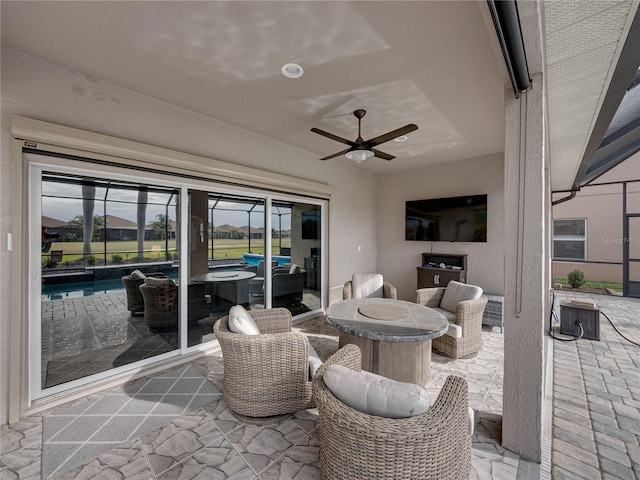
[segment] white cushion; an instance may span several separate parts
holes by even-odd
[[[146,277],[144,273],[137,269],[133,271],[132,271],[129,276],[131,280],[140,279],[145,279]]]
[[[260,333],[257,325],[253,319],[242,305],[235,305],[230,308],[229,313],[228,325],[231,332],[248,335],[259,335]]]
[[[352,298],[356,299],[359,298],[383,298],[383,285],[384,283],[382,274],[354,274],[352,277]]]
[[[457,339],[462,338],[462,327],[456,324],[456,314],[448,311],[441,308],[434,308],[432,309],[438,312],[445,316],[449,323],[448,331],[444,334]]]
[[[466,284],[454,281],[450,281],[446,288],[440,304],[440,308],[455,313],[458,304],[462,301],[479,299],[482,295],[483,291],[480,287]]]
[[[144,283],[149,286],[161,287],[170,286],[175,286],[175,282],[171,278],[167,277],[145,277]]]
[[[308,346],[309,370],[309,377],[312,379],[317,370],[323,363],[319,356],[311,344],[309,342]]]
[[[327,367],[324,373],[323,380],[333,395],[345,404],[363,413],[389,418],[406,418],[424,413],[430,407],[426,390],[415,384],[400,382],[365,371],[357,372],[340,365],[332,364]]]
[[[294,263],[295,264],[292,264],[288,273],[291,274],[299,273],[300,272],[300,268]]]

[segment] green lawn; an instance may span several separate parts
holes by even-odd
[[[209,257],[214,259],[229,258],[241,258],[243,254],[248,252],[248,239],[241,240],[226,239],[222,240],[214,240],[214,249],[209,248]],[[52,251],[63,251],[62,263],[78,261],[83,258],[83,242],[58,242],[54,241],[49,252],[42,254],[42,262],[46,263],[49,259]],[[137,241],[115,241],[107,242],[107,262],[111,264],[113,255],[120,255],[125,262],[137,257]],[[144,241],[144,259],[151,261],[165,261],[165,240]],[[104,257],[105,244],[101,242],[92,242],[91,247],[93,256],[101,262]],[[264,254],[264,245],[258,240],[251,240],[251,253]],[[167,246],[172,259],[176,256],[176,239],[169,239]],[[274,239],[273,255],[279,254],[279,242]],[[290,247],[290,238],[282,239],[282,247]]]
[[[615,282],[599,281],[587,280],[583,286],[583,287],[588,288],[609,288],[621,292],[623,291],[623,286],[622,282]],[[570,286],[566,278],[564,279],[553,279],[553,284],[557,283],[561,284],[565,287]]]

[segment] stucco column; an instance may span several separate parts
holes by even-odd
[[[517,100],[510,89],[505,96],[505,243],[505,297],[503,423],[503,446],[536,463],[541,461],[542,440],[543,364],[544,320],[548,306],[548,214],[547,209],[548,187],[545,154],[543,87],[542,74],[533,75],[531,88]]]

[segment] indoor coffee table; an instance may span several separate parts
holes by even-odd
[[[326,316],[329,323],[340,331],[339,343],[340,347],[348,343],[357,344],[362,352],[362,369],[399,381],[415,383],[424,387],[429,381],[431,366],[431,340],[443,335],[448,330],[448,322],[444,316],[433,309],[414,303],[398,300],[378,298],[365,298],[342,301],[332,305],[327,309]]]

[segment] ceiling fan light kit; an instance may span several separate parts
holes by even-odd
[[[326,160],[343,155],[347,158],[358,163],[374,156],[386,160],[391,160],[396,157],[373,148],[386,142],[404,137],[403,141],[407,139],[406,134],[418,129],[417,125],[410,124],[366,141],[361,137],[361,121],[367,112],[362,109],[357,109],[352,113],[358,120],[358,137],[354,142],[314,127],[310,130],[313,132],[344,144],[349,145],[350,148],[326,157],[319,160]]]
[[[363,161],[374,156],[375,155],[372,151],[368,150],[353,150],[346,153],[345,157],[358,163]]]

